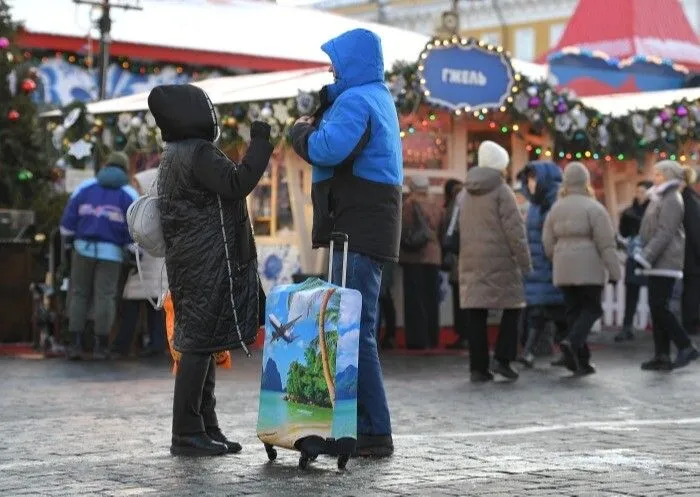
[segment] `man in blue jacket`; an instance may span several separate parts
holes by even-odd
[[[331,232],[347,233],[349,240],[347,287],[360,290],[363,300],[359,353],[358,404],[358,455],[380,457],[392,455],[393,451],[390,417],[384,389],[376,342],[377,306],[383,262],[398,262],[403,174],[399,121],[392,96],[384,84],[384,67],[381,41],[377,35],[364,29],[357,29],[345,33],[325,43],[322,48],[331,60],[335,82],[321,91],[322,108],[314,117],[304,116],[297,121],[289,133],[295,151],[312,166],[314,218],[312,237],[314,247],[328,246]],[[340,283],[341,253],[334,254],[335,281]]]
[[[542,232],[546,216],[556,200],[562,181],[562,173],[560,167],[555,163],[543,161],[534,161],[527,164],[519,176],[525,187],[523,191],[530,204],[527,214],[526,223],[527,238],[534,269],[524,277],[527,311],[525,326],[528,332],[526,343],[519,361],[528,367],[534,367],[534,348],[544,333],[547,322],[554,322],[557,328],[557,339],[567,334],[563,294],[553,283],[553,270],[552,263],[545,254],[542,239]],[[558,361],[552,364],[558,365]]]
[[[128,183],[128,159],[124,153],[113,152],[95,177],[80,184],[72,194],[64,211],[60,227],[62,235],[74,238],[74,250],[71,265],[70,285],[69,328],[73,343],[68,357],[74,360],[80,358],[81,348],[81,334],[84,329],[90,304],[94,301],[95,341],[94,357],[100,359],[107,359],[109,334],[115,318],[119,276],[125,248],[132,243],[126,220],[127,209],[139,195]]]

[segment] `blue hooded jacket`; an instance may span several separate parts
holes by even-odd
[[[312,176],[314,185],[314,218],[313,241],[315,247],[327,245],[330,232],[340,231],[348,234],[351,250],[385,261],[397,261],[400,234],[401,190],[403,179],[403,164],[399,122],[393,98],[384,82],[384,67],[381,40],[375,33],[364,29],[356,29],[345,33],[325,43],[321,48],[329,57],[333,65],[336,81],[323,89],[330,106],[319,121],[312,124],[299,123],[290,130],[290,137],[295,151],[313,166]]]
[[[79,255],[96,259],[119,262],[123,261],[123,248],[132,243],[126,220],[126,212],[131,203],[138,198],[138,194],[128,183],[128,175],[119,167],[108,164],[99,171],[95,178],[87,180],[80,184],[72,194],[65,208],[61,222],[61,234],[75,237],[74,246]]]
[[[563,304],[563,293],[553,285],[553,268],[552,263],[546,256],[542,240],[543,226],[548,212],[556,200],[563,177],[560,167],[556,163],[541,161],[535,161],[527,164],[520,174],[521,180],[526,183],[527,177],[534,171],[537,184],[535,195],[531,195],[525,183],[522,188],[530,204],[527,215],[526,225],[527,237],[533,265],[533,270],[525,276],[525,286],[527,306],[549,305],[558,305]]]

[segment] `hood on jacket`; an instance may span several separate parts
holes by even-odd
[[[523,193],[527,200],[536,205],[553,204],[563,180],[561,168],[556,163],[545,161],[534,161],[527,164],[519,174],[519,178],[523,184]],[[532,174],[535,176],[537,185],[536,190],[533,196],[527,187],[527,177]]]
[[[182,85],[163,85],[153,88],[148,97],[148,106],[156,121],[165,142],[173,142],[198,138],[213,142],[217,140],[219,135],[219,128],[215,110],[211,101],[206,93],[198,87],[188,84]]]
[[[501,172],[495,169],[487,168],[477,167],[469,170],[465,184],[465,188],[471,195],[483,195],[488,193],[504,183],[504,179]]]
[[[106,188],[117,189],[128,184],[129,180],[127,174],[124,170],[116,166],[108,165],[101,168],[97,174],[96,179],[99,185]]]
[[[377,34],[365,29],[354,29],[328,41],[322,45],[321,49],[329,56],[335,72],[336,82],[328,86],[328,95],[330,102],[336,99],[341,93],[349,88],[375,82],[384,82],[384,65],[381,41]]]

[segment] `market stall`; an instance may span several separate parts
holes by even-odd
[[[639,96],[598,97],[580,100],[567,91],[557,91],[552,81],[548,81],[546,67],[512,60],[502,48],[474,40],[455,39],[430,41],[414,63],[395,63],[387,74],[387,84],[395,100],[400,118],[405,176],[427,175],[434,195],[441,195],[443,184],[449,178],[464,179],[479,143],[487,138],[501,143],[511,153],[510,177],[514,184],[519,170],[531,159],[547,159],[561,163],[579,159],[589,165],[598,194],[614,215],[628,201],[634,184],[656,157],[677,157],[681,162],[693,160],[700,121],[700,93],[695,90],[649,93]],[[298,116],[312,113],[317,104],[316,92],[332,78],[325,69],[305,69],[292,71],[211,79],[195,83],[207,91],[216,107],[223,130],[220,147],[235,160],[244,152],[252,119],[264,119],[272,125],[276,149],[267,172],[248,200],[259,249],[260,276],[265,287],[289,281],[295,272],[314,273],[323,272],[324,252],[311,250],[310,168],[286,145],[285,130]],[[104,149],[118,148],[131,152],[133,172],[156,164],[161,142],[153,117],[147,112],[147,92],[131,96],[64,109],[60,114],[46,115],[66,173],[89,164]],[[452,322],[447,285],[443,285],[442,325]],[[398,314],[402,316],[400,281],[397,277],[396,299]],[[617,321],[614,313],[607,320]]]

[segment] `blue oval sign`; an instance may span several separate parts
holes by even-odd
[[[447,107],[453,110],[464,110],[501,107],[510,94],[514,83],[514,71],[507,56],[500,51],[483,47],[472,41],[454,43],[437,41],[429,44],[419,60],[419,74],[425,97],[430,103]]]

